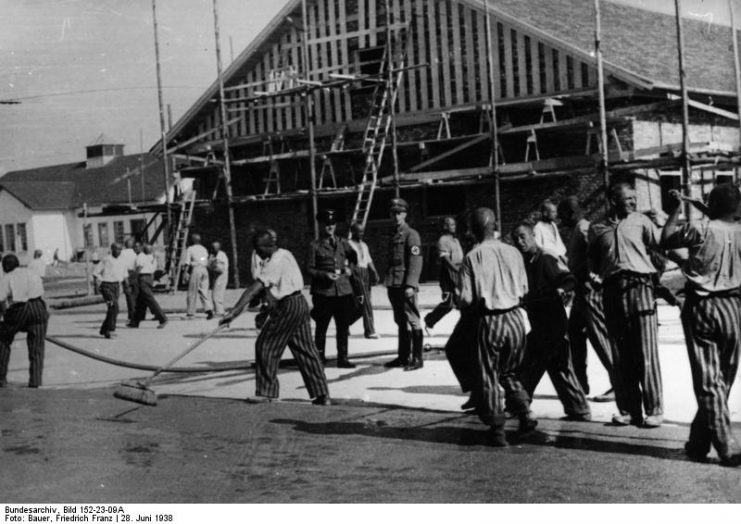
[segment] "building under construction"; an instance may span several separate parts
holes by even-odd
[[[333,207],[341,220],[366,222],[368,242],[381,270],[385,265],[386,242],[391,232],[387,203],[398,193],[410,203],[409,222],[422,233],[426,260],[430,260],[442,215],[465,217],[467,211],[485,204],[500,213],[503,233],[546,200],[577,194],[593,216],[603,211],[604,165],[610,174],[635,178],[641,209],[662,208],[668,189],[681,188],[701,198],[719,181],[738,181],[739,146],[737,34],[729,27],[647,11],[611,3],[576,0],[430,0],[291,0],[166,134],[166,151],[181,177],[193,177],[197,196],[191,226],[209,240],[219,237],[229,251],[230,207],[233,211],[241,280],[249,280],[250,237],[258,227],[273,227],[281,242],[302,261],[314,232],[314,212]],[[425,277],[436,278],[435,264],[426,263]],[[679,55],[683,61],[686,82],[681,82]],[[161,141],[151,151],[163,154]]]

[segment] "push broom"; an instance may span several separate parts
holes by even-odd
[[[140,381],[129,381],[121,383],[114,392],[114,397],[124,400],[151,406],[157,405],[157,396],[155,392],[149,388],[152,382],[158,375],[171,367],[206,341],[228,326],[228,324],[224,324],[219,326],[215,329],[190,345],[187,349],[159,368],[149,377]]]

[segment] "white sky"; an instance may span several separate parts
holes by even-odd
[[[0,105],[0,174],[17,169],[83,160],[85,147],[102,132],[124,143],[126,153],[138,153],[142,129],[144,150],[148,149],[159,137],[159,116],[157,102],[151,0],[0,0],[0,99],[21,99],[19,105]],[[212,6],[212,0],[157,0],[165,103],[172,105],[173,121],[177,120],[216,77]],[[219,0],[223,58],[225,67],[230,61],[230,37],[236,57],[286,2],[282,0]],[[681,0],[685,16],[729,24],[728,0]],[[675,0],[613,0],[622,3],[673,13]],[[734,0],[738,6],[737,11],[741,14],[741,0]]]

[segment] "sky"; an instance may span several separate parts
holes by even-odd
[[[152,0],[0,0],[0,100],[20,100],[20,105],[0,105],[0,175],[11,170],[85,160],[85,147],[104,134],[124,144],[127,155],[149,149],[160,137],[156,84],[152,6]],[[212,0],[157,0],[164,99],[172,108],[173,122],[177,120],[216,78],[216,68]],[[218,0],[224,68],[231,62],[231,55],[237,56],[284,5],[287,0]],[[728,0],[681,0],[683,16],[729,25]],[[609,0],[668,13],[674,13],[674,0]],[[734,0],[737,4],[737,13],[741,13],[741,0]]]

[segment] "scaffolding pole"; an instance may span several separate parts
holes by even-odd
[[[600,0],[594,0],[595,22],[595,50],[596,64],[598,76],[598,94],[599,108],[601,153],[600,158],[600,172],[602,175],[605,194],[605,206],[608,207],[608,193],[609,181],[608,158],[609,158],[606,116],[605,95],[604,69],[601,45],[601,21]]]
[[[490,119],[491,149],[489,165],[492,169],[494,177],[494,201],[497,231],[501,236],[502,231],[501,208],[500,180],[498,150],[497,119],[495,100],[496,93],[495,86],[495,77],[492,50],[491,25],[489,9],[489,0],[485,0],[485,20],[486,40],[488,69],[489,73],[488,78],[488,82],[490,105]]]
[[[305,108],[309,138],[310,189],[312,212],[312,227],[314,240],[318,238],[318,224],[316,218],[318,211],[318,205],[316,183],[316,153],[314,129],[313,91],[308,88],[302,94],[305,98]],[[302,49],[304,72],[305,80],[310,80],[308,32],[309,32],[308,19],[308,13],[306,0],[302,0]]]
[[[389,98],[389,114],[391,126],[391,137],[392,153],[394,176],[394,188],[395,198],[400,198],[400,177],[398,157],[395,100]],[[396,68],[394,62],[394,51],[391,39],[391,21],[390,4],[389,0],[385,0],[385,13],[386,27],[385,31],[388,61],[387,59],[387,90],[390,94],[393,90],[394,76]]]
[[[232,257],[233,280],[235,288],[240,288],[239,270],[238,261],[236,227],[233,204],[233,199],[231,177],[231,170],[228,128],[226,114],[226,109],[220,42],[220,33],[218,13],[218,4],[217,0],[213,0],[215,44],[219,90],[220,111],[221,119],[221,126],[224,154],[224,163],[223,168],[229,220],[231,249]]]
[[[741,63],[739,63],[739,54],[736,23],[735,14],[734,0],[728,0],[730,12],[731,21],[732,39],[734,62],[736,88],[737,104],[737,113],[739,116],[739,146],[741,150]]]
[[[170,196],[169,191],[169,170],[170,170],[167,151],[167,142],[162,83],[157,17],[157,0],[152,0],[155,55],[159,112],[162,147],[162,165],[163,169],[166,212],[168,226],[165,230],[165,235],[164,239],[166,247],[170,242],[170,234],[169,230],[172,226],[172,213]]]
[[[689,116],[688,93],[686,83],[686,74],[684,62],[684,41],[682,24],[681,19],[681,11],[680,0],[675,0],[676,29],[678,49],[678,62],[682,109],[682,191],[685,195],[689,195],[691,169],[689,155]],[[689,218],[690,206],[689,202],[685,201],[684,206],[685,215]]]

